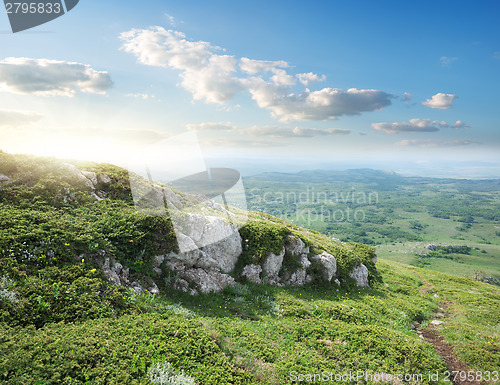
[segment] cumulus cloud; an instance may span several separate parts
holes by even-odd
[[[45,59],[19,58],[10,57],[0,61],[0,89],[5,91],[22,94],[32,94],[46,96],[62,95],[73,97],[78,91],[91,93],[105,94],[113,85],[110,75],[104,71],[99,71],[95,70],[88,65],[80,63]]]
[[[259,107],[270,110],[273,116],[278,117],[284,122],[289,122],[297,120],[333,120],[343,115],[359,115],[363,112],[379,110],[391,104],[392,95],[377,90],[351,89],[345,90],[334,88],[326,88],[316,91],[311,91],[307,89],[300,94],[296,94],[284,88],[260,79],[255,79],[249,87],[252,97],[257,103]]]
[[[477,144],[482,144],[479,142],[468,140],[457,140],[441,141],[429,139],[424,140],[402,140],[396,143],[397,146],[405,147],[409,146],[418,147],[456,147],[467,146]]]
[[[319,76],[314,73],[310,72],[308,73],[304,73],[298,74],[296,75],[300,82],[306,86],[308,86],[315,83],[322,82],[326,80],[326,76],[325,75]]]
[[[0,127],[17,127],[27,125],[39,121],[42,117],[42,115],[36,113],[30,112],[23,112],[7,110],[0,110]]]
[[[298,94],[294,88],[297,84],[297,78],[304,86],[317,81],[322,81],[326,78],[309,72],[293,76],[286,70],[291,66],[285,61],[274,61],[256,60],[244,57],[239,60],[233,56],[220,54],[221,49],[207,42],[188,40],[183,33],[158,27],[152,27],[148,29],[134,29],[119,35],[123,43],[123,50],[136,56],[139,62],[146,65],[167,67],[181,71],[181,86],[192,94],[194,100],[202,100],[208,103],[224,104],[233,98],[238,92],[249,91],[259,107],[270,110],[274,116],[285,122],[297,120],[331,120],[343,115],[358,115],[362,113],[377,110],[390,105],[393,96],[382,91],[366,89],[348,89],[324,88],[317,91],[304,90]]]
[[[449,109],[453,107],[452,102],[458,98],[458,95],[450,94],[438,93],[434,95],[433,95],[431,99],[428,99],[424,102],[422,102],[422,105],[430,108],[439,109]]]
[[[460,128],[469,129],[470,127],[470,126],[459,120],[455,122],[451,127],[457,129],[462,129]]]
[[[121,34],[120,39],[124,42],[122,47],[126,52],[134,54],[138,59],[140,63],[151,66],[163,66],[181,70],[182,87],[191,92],[195,100],[204,100],[209,103],[215,103],[222,104],[230,99],[239,91],[243,89],[241,80],[232,75],[236,68],[236,59],[232,56],[214,54],[221,49],[203,41],[189,41],[183,33],[165,29],[161,27],[155,27],[148,29],[135,29]]]
[[[446,67],[450,66],[453,62],[458,60],[458,58],[456,57],[452,57],[442,56],[440,59],[441,65],[445,67]]]
[[[188,124],[187,123],[186,128],[191,131],[204,131],[208,130],[217,131],[233,131],[237,130],[237,127],[228,122],[223,123],[209,122],[202,122],[204,123],[194,124]]]
[[[297,127],[293,128],[280,126],[253,126],[245,130],[246,133],[253,136],[261,136],[284,137],[310,137],[332,135],[346,135],[351,133],[351,131],[346,129],[341,129],[333,128],[327,129],[311,128],[307,128]]]

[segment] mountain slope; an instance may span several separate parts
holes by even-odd
[[[149,215],[134,208],[126,171],[110,165],[76,163],[72,166],[57,160],[0,153],[0,351],[0,381],[11,384],[144,384],[157,383],[151,371],[155,363],[171,363],[178,375],[180,370],[200,384],[255,383],[282,384],[296,382],[299,378],[324,372],[334,376],[363,371],[368,377],[376,373],[422,375],[421,383],[431,383],[427,373],[444,372],[447,367],[431,345],[422,340],[414,330],[415,325],[430,320],[443,298],[449,300],[456,316],[446,321],[442,331],[455,343],[457,353],[472,369],[494,371],[500,367],[498,336],[499,290],[493,286],[383,261],[375,271],[372,249],[363,245],[335,242],[320,234],[256,212],[250,214],[250,221],[238,232],[246,244],[232,272],[218,272],[236,281],[219,293],[198,291],[198,295],[171,289],[172,282],[180,282],[180,273],[172,270],[157,272],[155,262],[158,256],[180,256],[171,221],[166,215]],[[262,283],[258,284],[240,274],[249,264],[263,267],[271,255],[280,254],[284,248],[283,262],[276,283],[282,283],[301,270],[318,278],[302,286],[278,286],[260,276]],[[340,286],[324,278],[325,265],[317,264],[306,270],[294,253],[286,250],[299,246],[308,260],[323,251],[335,257]],[[360,264],[367,264],[370,287],[358,288],[349,273]],[[423,281],[419,275],[434,286],[422,292]],[[116,285],[114,272],[123,284]]]

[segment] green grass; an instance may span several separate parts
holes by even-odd
[[[147,384],[147,368],[156,362],[171,362],[173,366],[204,384],[248,383],[281,384],[292,382],[291,372],[311,375],[322,372],[341,373],[360,371],[383,373],[425,373],[445,370],[444,363],[429,344],[420,339],[411,328],[412,324],[432,319],[441,300],[447,299],[452,315],[442,327],[443,333],[469,367],[481,371],[500,369],[499,338],[500,290],[494,286],[383,260],[378,266],[384,280],[373,289],[342,290],[338,291],[319,287],[286,288],[252,285],[239,285],[222,293],[195,297],[179,293],[163,293],[159,296],[138,295],[128,298],[130,315],[124,315],[72,322],[49,323],[38,329],[31,327],[12,327],[3,322],[0,331],[0,347],[6,354],[0,358],[0,378],[6,383],[83,384]],[[434,286],[424,294],[421,290],[423,283],[419,275]]]
[[[155,217],[138,213],[133,209],[123,170],[107,165],[83,164],[87,169],[109,175],[114,183],[104,187],[109,198],[100,202],[90,197],[90,189],[62,173],[62,166],[54,159],[15,157],[0,152],[1,170],[14,178],[0,188],[0,365],[0,382],[10,384],[149,384],[147,372],[152,365],[171,363],[172,369],[192,377],[200,384],[284,384],[293,382],[293,375],[342,374],[358,371],[395,374],[424,374],[423,384],[429,383],[427,372],[445,371],[445,365],[432,346],[421,339],[412,328],[430,321],[445,299],[452,314],[441,328],[447,340],[472,370],[500,370],[499,338],[500,288],[475,281],[381,259],[375,271],[373,248],[362,244],[333,241],[321,233],[257,212],[250,213],[250,223],[241,231],[248,248],[241,258],[257,257],[281,250],[289,234],[299,237],[315,252],[323,249],[336,257],[340,277],[346,279],[342,288],[320,282],[303,287],[280,287],[240,283],[217,294],[194,296],[160,287],[161,295],[137,294],[108,282],[96,265],[97,257],[111,256],[131,267],[131,279],[152,279],[151,259],[155,255],[175,250],[174,235],[168,217]],[[456,244],[478,247],[485,252],[473,250],[462,263],[433,257],[431,264],[448,263],[461,268],[487,266],[498,250],[496,241],[487,244],[456,240]],[[423,231],[437,231],[445,219],[437,219],[435,227],[426,226],[424,216],[413,220],[393,217],[391,227],[405,220],[407,227],[387,233],[387,237],[400,236],[423,224]],[[381,255],[403,256],[409,260],[427,243],[423,240],[412,244],[397,243],[379,251]],[[360,289],[347,280],[348,271],[358,262],[364,263],[371,272],[370,288]],[[424,291],[427,281],[432,287]]]

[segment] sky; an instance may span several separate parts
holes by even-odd
[[[129,158],[182,134],[196,135],[207,166],[234,167],[246,174],[268,171],[293,171],[316,169],[377,168],[412,175],[464,177],[471,178],[500,177],[500,125],[499,121],[500,59],[500,27],[498,23],[500,4],[496,1],[289,1],[171,1],[167,0],[117,1],[81,0],[72,11],[48,23],[13,35],[6,12],[0,11],[0,150],[125,164]]]

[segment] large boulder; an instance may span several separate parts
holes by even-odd
[[[232,286],[236,283],[234,279],[230,276],[219,271],[215,269],[210,269],[192,268],[184,271],[181,275],[182,279],[183,279],[194,284],[201,293],[219,292],[224,290],[227,286]]]
[[[337,265],[336,260],[331,254],[323,252],[310,258],[316,261],[322,266],[323,270],[322,271],[324,281],[330,282],[335,275],[337,270]]]
[[[277,284],[279,281],[279,273],[281,269],[286,250],[284,246],[280,253],[277,255],[271,252],[266,257],[263,264],[263,270],[267,278],[271,284]]]
[[[313,279],[311,275],[307,274],[307,269],[311,264],[306,254],[302,254],[299,260],[301,267],[291,273],[287,271],[282,278],[283,283],[288,286],[301,286],[309,282]]]
[[[292,235],[288,235],[288,240],[285,247],[286,251],[287,254],[296,255],[296,256],[309,253],[309,249],[301,239]]]
[[[356,281],[356,285],[360,287],[369,287],[369,282],[368,280],[369,272],[366,266],[362,264],[359,264],[355,266],[355,268],[348,275]]]

